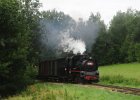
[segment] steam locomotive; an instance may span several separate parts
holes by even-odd
[[[89,83],[94,82],[98,82],[99,80],[99,75],[98,66],[97,62],[87,55],[83,54],[84,55],[79,54],[78,55],[74,55],[69,57],[57,59],[52,60],[48,60],[41,62],[40,61],[39,68],[39,78],[41,79],[45,79],[51,81],[70,82],[79,83],[83,83],[87,82]]]

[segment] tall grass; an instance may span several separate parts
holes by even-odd
[[[124,78],[124,77],[120,75],[115,75],[117,76],[102,76],[100,80],[100,83],[109,84],[119,85],[119,84],[123,86],[137,87],[140,87],[140,81],[136,80],[138,79],[129,78],[131,79],[128,78]]]

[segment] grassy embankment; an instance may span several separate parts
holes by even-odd
[[[136,87],[140,88],[140,63],[131,63],[129,64],[119,64],[106,66],[102,66],[99,68],[100,74],[100,83],[103,84],[110,84],[123,86]]]
[[[12,97],[8,97],[8,100],[114,100],[112,99],[119,100],[140,100],[140,96],[131,95],[127,94],[128,95],[124,94],[115,92],[108,91],[110,90],[99,89],[95,87],[91,86],[71,84],[60,84],[42,83],[37,83],[37,84],[30,86],[24,91],[18,95]]]

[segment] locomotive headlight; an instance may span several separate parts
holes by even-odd
[[[89,66],[93,66],[94,65],[93,62],[88,62],[87,65]]]

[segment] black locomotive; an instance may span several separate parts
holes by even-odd
[[[52,60],[48,60],[44,61],[39,64],[39,76],[41,79],[45,79],[53,81],[70,82],[80,83],[83,82],[83,83],[86,82],[97,82],[99,81],[99,77],[98,66],[97,62],[87,55],[83,55],[77,54],[79,55],[74,55],[69,57],[63,58]]]

